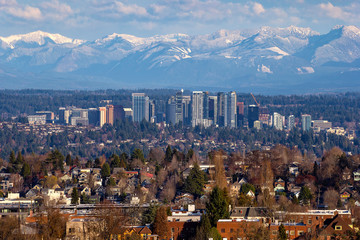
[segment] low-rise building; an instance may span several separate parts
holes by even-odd
[[[262,226],[263,223],[260,220],[256,219],[248,220],[250,219],[220,219],[217,223],[217,229],[223,239],[233,240],[240,239],[248,239],[252,233],[255,233],[258,228]]]

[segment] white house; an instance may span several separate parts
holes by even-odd
[[[48,197],[49,199],[49,201],[58,201],[63,198],[65,198],[65,194],[63,189],[57,188],[58,189],[53,189],[47,188],[49,189],[44,189],[42,190],[42,194]]]

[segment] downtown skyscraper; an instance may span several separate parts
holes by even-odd
[[[236,110],[237,104],[237,96],[235,91],[234,91],[227,93],[227,121],[226,126],[230,127],[231,128],[236,128],[237,126],[237,114]]]
[[[202,125],[203,124],[204,114],[204,93],[201,91],[193,91],[192,96],[192,119],[191,124],[192,122],[192,127],[194,127],[198,125]]]
[[[145,119],[147,121],[149,121],[149,97],[144,93],[132,93],[132,101],[133,117],[133,121],[136,122],[140,122]]]
[[[179,90],[176,94],[175,99],[175,124],[182,123],[184,122],[183,111],[183,90],[182,88],[180,92]]]

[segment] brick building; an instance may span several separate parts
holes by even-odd
[[[223,239],[231,240],[235,240],[249,237],[250,234],[257,229],[262,225],[262,221],[258,220],[234,219],[220,219],[217,224],[217,229]]]

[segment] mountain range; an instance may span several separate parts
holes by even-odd
[[[360,91],[360,29],[355,26],[336,26],[324,35],[307,28],[291,26],[286,28],[261,27],[255,30],[237,31],[221,30],[212,34],[191,36],[184,34],[170,34],[143,38],[125,34],[115,33],[94,41],[73,39],[57,34],[52,34],[40,31],[0,38],[0,80],[1,88],[82,89],[155,88],[182,88],[204,90],[235,90],[241,92],[251,92],[271,94]]]

